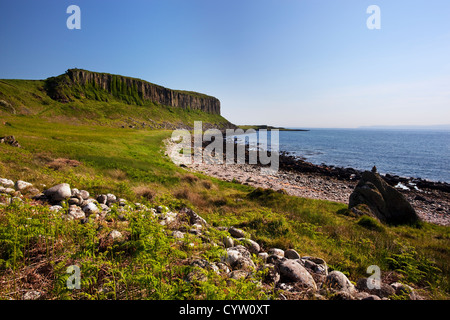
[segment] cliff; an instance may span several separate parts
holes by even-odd
[[[53,99],[62,102],[67,102],[71,101],[75,98],[87,98],[102,101],[108,101],[112,96],[129,104],[144,105],[149,102],[167,106],[188,109],[200,110],[212,114],[220,114],[220,101],[214,97],[199,93],[187,91],[173,90],[139,79],[105,73],[100,73],[79,69],[68,69],[66,73],[57,77],[51,77],[46,80],[45,88],[49,96]]]

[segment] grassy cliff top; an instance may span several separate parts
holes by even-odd
[[[29,80],[7,79],[0,80],[0,115],[14,115],[31,116],[59,121],[66,121],[72,123],[92,123],[118,127],[156,129],[192,128],[194,121],[202,121],[208,126],[222,129],[234,126],[220,115],[189,107],[183,108],[165,105],[152,101],[143,99],[134,88],[125,86],[127,79],[134,79],[128,77],[114,76],[120,86],[114,94],[94,85],[83,85],[70,83],[66,74],[44,80]],[[188,96],[206,98],[210,96],[194,92],[186,91],[180,91]],[[103,74],[82,70],[100,76]]]

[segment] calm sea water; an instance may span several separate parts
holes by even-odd
[[[279,150],[290,152],[294,155],[304,157],[309,162],[316,164],[334,165],[340,167],[350,167],[362,170],[370,170],[375,164],[380,173],[388,173],[406,177],[418,177],[434,181],[450,182],[450,131],[405,130],[333,129],[312,129],[308,131],[279,131]]]

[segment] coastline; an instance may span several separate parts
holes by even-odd
[[[261,165],[241,164],[211,164],[203,162],[199,164],[187,163],[182,165],[185,169],[228,181],[234,181],[255,187],[268,188],[278,191],[282,189],[289,195],[313,199],[337,202],[348,204],[349,198],[360,178],[361,171],[350,168],[340,168],[315,165],[282,153],[280,157],[280,168],[277,173],[270,175],[261,175]],[[414,208],[421,219],[426,222],[446,226],[450,226],[450,198],[449,185],[445,183],[439,183],[421,179],[407,178],[384,174],[383,178],[391,185],[410,186],[408,190],[401,188],[397,188],[407,199]],[[182,157],[178,152],[174,152],[175,143],[168,139],[166,143],[166,153],[174,162],[182,163]]]

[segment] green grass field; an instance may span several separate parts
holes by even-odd
[[[0,177],[31,182],[40,189],[65,182],[76,188],[88,190],[91,194],[112,193],[129,200],[153,206],[163,204],[175,211],[185,206],[192,208],[212,226],[236,226],[245,230],[266,250],[272,247],[284,249],[293,248],[303,255],[322,257],[330,268],[344,272],[353,282],[368,275],[365,270],[371,265],[379,265],[384,278],[395,279],[412,285],[424,298],[447,299],[449,295],[449,228],[424,223],[419,227],[382,225],[374,220],[351,217],[344,204],[299,198],[187,172],[173,164],[163,151],[163,140],[170,136],[171,131],[123,129],[111,126],[51,120],[35,116],[3,115],[0,124],[0,135],[14,135],[23,148],[0,145]],[[197,243],[193,248],[177,242],[152,220],[130,211],[127,225],[115,219],[103,225],[70,223],[54,217],[43,207],[14,204],[0,209],[0,298],[20,298],[20,290],[32,286],[34,281],[27,279],[37,266],[51,270],[42,274],[42,286],[48,289],[48,298],[99,299],[263,299],[271,297],[272,291],[262,291],[252,282],[240,280],[231,285],[219,276],[210,274],[207,281],[188,285],[182,280],[192,268],[182,263],[190,257],[202,257],[216,262],[223,249],[203,245],[193,238],[185,240]],[[66,278],[65,267],[74,262],[82,264],[85,276],[82,291],[69,291],[64,285]],[[131,241],[100,252],[98,242],[112,228],[131,234]],[[57,163],[57,159],[77,160],[80,164],[75,167]],[[207,235],[220,242],[221,233],[213,233]]]

